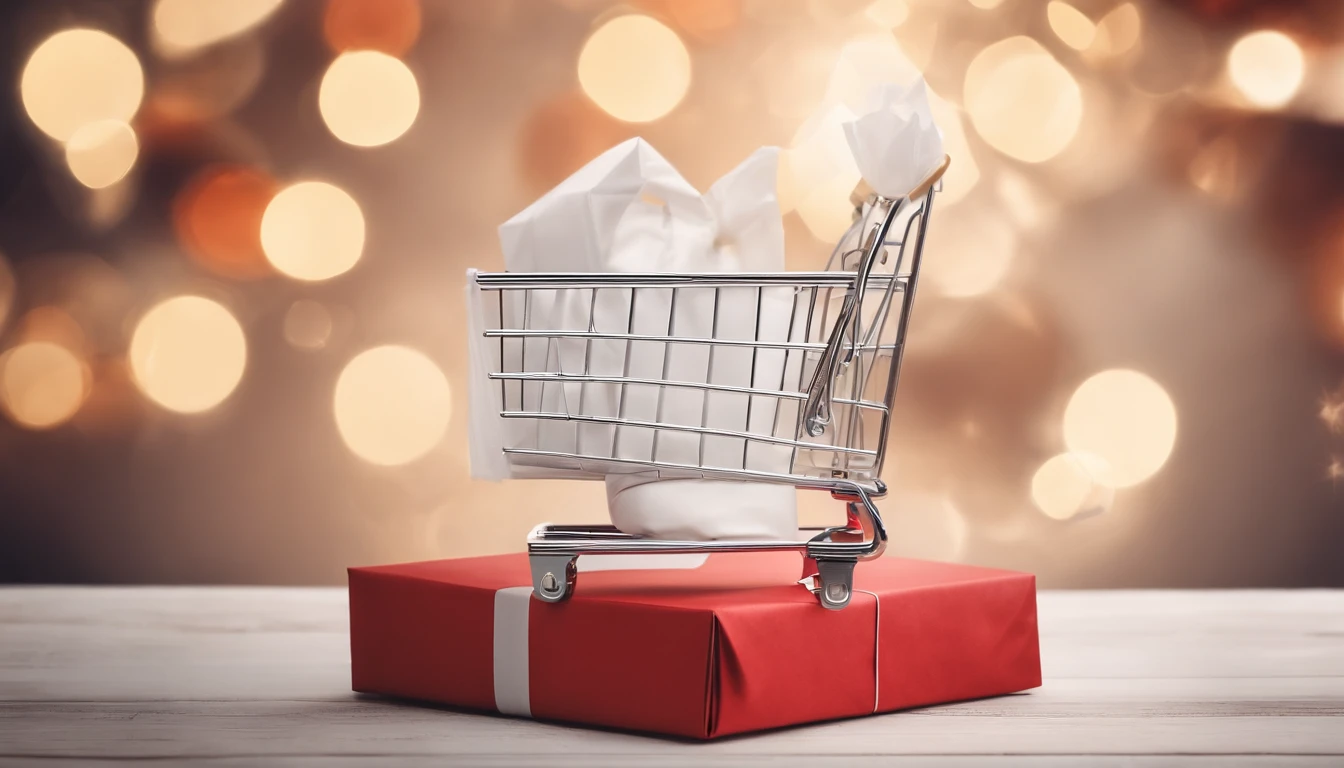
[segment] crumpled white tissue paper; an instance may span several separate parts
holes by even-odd
[[[940,165],[945,159],[942,133],[932,118],[925,81],[919,78],[907,86],[886,84],[875,87],[870,94],[866,111],[856,119],[843,125],[844,132],[863,178],[877,192],[887,198],[896,199],[906,197]]]
[[[510,272],[667,272],[780,271],[784,268],[783,227],[775,191],[778,149],[762,148],[702,195],[643,139],[631,139],[604,153],[499,228],[506,267]],[[498,419],[498,384],[491,388],[479,344],[473,341],[472,470],[476,477],[593,477],[577,468],[531,467],[503,460],[502,445],[683,465],[788,472],[789,452],[777,446],[674,430],[654,430],[587,423]],[[713,288],[682,288],[673,307],[670,291],[642,292],[632,309],[628,291],[599,291],[595,300],[588,291],[534,292],[528,318],[530,326],[661,336],[671,330],[677,336],[787,340],[792,298],[790,289],[720,288],[717,314]],[[793,539],[797,534],[795,489],[790,485],[711,480],[660,480],[646,472],[606,475],[611,521],[624,532],[659,538],[691,539]],[[522,368],[638,378],[705,381],[736,386],[779,389],[785,361],[782,350],[760,350],[753,361],[750,348],[717,347],[711,364],[707,346],[693,345],[611,340],[529,339],[509,365]],[[671,423],[769,434],[775,417],[775,398],[672,387],[658,389],[620,384],[591,382],[529,387],[523,404],[525,409]],[[469,287],[470,313],[479,324],[480,296]],[[522,317],[505,318],[516,328]]]

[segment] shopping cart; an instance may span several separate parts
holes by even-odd
[[[880,475],[904,345],[934,193],[948,160],[906,197],[894,199],[855,190],[855,219],[822,272],[740,273],[470,273],[478,348],[486,355],[490,387],[498,386],[499,415],[507,433],[502,449],[511,466],[540,469],[543,476],[599,479],[613,473],[640,473],[663,479],[714,479],[786,484],[827,491],[847,505],[844,526],[802,529],[817,534],[803,541],[670,541],[627,534],[610,525],[539,525],[527,538],[534,594],[547,603],[565,600],[575,589],[578,556],[589,554],[713,553],[794,550],[805,555],[803,580],[826,608],[841,609],[851,601],[855,563],[882,555],[888,538],[875,501],[887,492]],[[720,338],[720,315],[752,309],[757,319],[750,337]],[[665,417],[670,400],[690,396],[704,401],[699,423]],[[703,375],[687,376],[685,366],[668,364],[675,348],[707,351]],[[715,356],[750,364],[750,376],[727,383],[715,380]],[[739,427],[729,428],[705,418],[714,399],[744,414]],[[661,376],[631,370],[632,356],[662,349]],[[555,328],[553,306],[588,307],[585,321]],[[696,304],[702,325],[688,331],[678,324],[689,304]],[[615,412],[592,405],[612,400],[588,395],[590,387],[615,395]],[[613,307],[621,311],[625,327],[603,326]],[[620,368],[597,365],[596,358],[614,354]],[[563,446],[535,437],[561,430]]]

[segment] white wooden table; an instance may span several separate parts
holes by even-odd
[[[349,692],[346,597],[342,589],[218,588],[0,588],[0,765],[96,765],[154,760],[156,765],[490,765],[750,765],[889,765],[896,754],[931,765],[1237,765],[1344,766],[1344,591],[1176,592],[1048,592],[1040,595],[1044,687],[1026,694],[746,736],[702,744],[561,726],[389,702]]]

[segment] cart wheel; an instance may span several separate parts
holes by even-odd
[[[847,606],[851,600],[853,589],[853,576],[856,560],[850,559],[817,559],[817,576],[819,584],[817,595],[822,606],[831,610],[840,610]]]
[[[529,557],[534,595],[542,601],[553,603],[564,601],[572,594],[577,572],[576,565],[577,555],[553,554],[538,555],[534,554]]]

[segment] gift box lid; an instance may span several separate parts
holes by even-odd
[[[682,556],[581,556],[577,590],[567,602],[551,605],[530,597],[528,556],[520,554],[350,569],[352,680],[354,690],[540,718],[701,738],[1021,691],[1041,684],[1033,576],[979,567],[894,558],[861,563],[855,573],[855,598],[844,611],[827,611],[796,581],[802,566],[797,553],[717,554],[689,562]],[[675,566],[649,570],[622,570],[622,565],[654,561]]]

